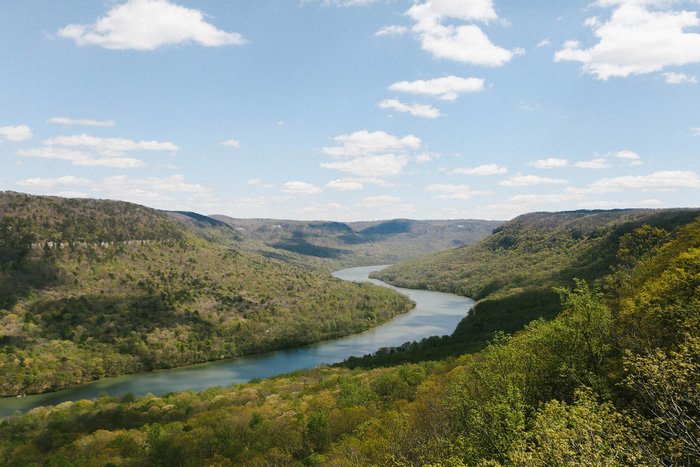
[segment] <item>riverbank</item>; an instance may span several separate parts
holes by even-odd
[[[397,316],[389,322],[372,330],[359,334],[302,347],[154,372],[129,375],[97,381],[54,393],[0,399],[0,419],[10,415],[17,410],[26,411],[39,406],[57,405],[63,402],[84,399],[96,399],[103,392],[115,397],[130,393],[136,396],[190,390],[199,391],[211,386],[223,386],[242,383],[254,378],[264,378],[301,369],[312,368],[319,365],[338,363],[352,356],[360,356],[371,353],[383,347],[400,345],[408,341],[420,340],[427,337],[452,333],[461,319],[466,315],[474,302],[470,299],[450,294],[396,288],[367,277],[369,273],[383,266],[371,266],[337,271],[334,276],[347,281],[365,281],[394,289],[409,296],[416,304],[415,308],[407,313]]]

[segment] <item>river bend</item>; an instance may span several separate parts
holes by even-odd
[[[368,277],[371,272],[380,270],[387,266],[370,266],[344,269],[333,273],[336,278],[352,281],[366,281],[394,289],[410,297],[417,304],[413,310],[397,316],[388,323],[363,333],[296,348],[177,368],[123,376],[96,381],[57,392],[14,398],[0,399],[0,419],[9,416],[17,410],[26,411],[39,406],[55,405],[67,401],[83,399],[96,399],[103,391],[112,396],[120,396],[130,392],[137,396],[193,389],[199,391],[211,386],[224,386],[246,382],[254,378],[264,378],[301,369],[340,362],[351,356],[361,356],[374,352],[383,347],[398,346],[408,341],[418,341],[429,336],[451,334],[473,305],[473,300],[453,294],[398,288]]]

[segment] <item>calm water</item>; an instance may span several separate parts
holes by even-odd
[[[291,371],[340,362],[351,356],[360,356],[374,352],[380,348],[400,345],[407,341],[412,341],[435,335],[451,334],[461,319],[468,313],[474,302],[470,299],[450,294],[397,288],[376,280],[368,278],[369,273],[380,270],[387,266],[372,266],[346,269],[335,272],[334,276],[344,280],[369,282],[394,289],[409,296],[418,305],[412,311],[398,316],[388,323],[364,333],[334,340],[297,348],[185,367],[106,379],[90,383],[59,392],[15,398],[0,399],[0,418],[10,415],[17,410],[26,411],[38,406],[55,405],[65,401],[84,399],[96,399],[103,391],[112,396],[119,396],[130,392],[137,396],[193,389],[198,391],[211,386],[225,386],[235,383],[242,383],[254,378],[264,378]]]

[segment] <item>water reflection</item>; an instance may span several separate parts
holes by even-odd
[[[97,381],[59,392],[16,398],[0,399],[0,417],[5,417],[17,410],[25,411],[38,406],[55,405],[65,401],[83,399],[96,399],[103,391],[112,396],[119,396],[130,392],[137,396],[193,389],[198,391],[211,386],[224,386],[248,381],[253,378],[264,378],[291,371],[340,362],[351,356],[360,356],[371,353],[383,347],[398,346],[408,341],[417,341],[429,336],[451,334],[474,303],[471,299],[449,294],[398,288],[367,277],[371,272],[381,270],[385,265],[344,269],[333,274],[337,278],[353,281],[367,281],[397,290],[409,296],[416,304],[416,308],[409,312],[398,316],[388,323],[365,333],[297,348],[167,370],[124,376]]]

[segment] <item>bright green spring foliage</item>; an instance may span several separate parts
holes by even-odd
[[[105,377],[190,364],[296,346],[365,331],[413,307],[408,299],[392,291],[369,284],[354,284],[235,249],[235,238],[226,246],[203,239],[174,220],[154,210],[123,202],[65,199],[4,193],[0,195],[0,396],[50,391]]]
[[[577,279],[570,288],[556,288],[563,312],[551,321],[536,320],[515,335],[500,334],[480,352],[442,361],[375,369],[318,368],[233,387],[142,397],[108,398],[64,404],[52,409],[39,408],[0,423],[0,464],[12,466],[45,465],[213,465],[452,466],[700,466],[700,329],[698,325],[700,222],[694,222],[641,252],[638,262],[629,257],[599,286]],[[650,230],[643,228],[628,238],[644,238]]]

